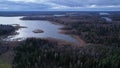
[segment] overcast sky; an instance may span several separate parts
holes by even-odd
[[[120,10],[120,0],[0,0],[0,11],[39,11],[37,10],[42,11],[67,11],[65,10],[71,11],[69,10],[76,11],[78,10],[81,11],[89,10],[87,11],[92,10],[101,10],[99,11],[104,10]]]

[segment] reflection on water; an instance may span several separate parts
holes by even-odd
[[[77,41],[75,39],[68,35],[60,34],[59,32],[61,31],[58,29],[64,26],[56,25],[55,25],[51,23],[48,21],[44,21],[38,20],[40,21],[33,21],[29,20],[25,21],[19,19],[22,17],[0,17],[0,24],[20,24],[21,26],[25,26],[28,28],[22,28],[17,31],[19,34],[12,37],[12,39],[26,38],[30,37],[45,38],[50,37],[59,39],[66,40],[72,42],[76,42],[77,44]],[[36,29],[40,29],[44,31],[44,33],[33,33],[32,31]]]
[[[108,17],[101,17],[104,19],[109,22],[112,22],[112,19]]]
[[[111,15],[108,13],[104,12],[100,12],[99,15]]]
[[[103,20],[104,19],[108,22],[112,22],[112,19],[108,17],[110,14],[105,12],[100,12],[99,15],[102,16]]]

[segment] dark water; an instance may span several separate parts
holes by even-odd
[[[58,29],[63,27],[64,26],[56,25],[55,25],[48,21],[44,21],[38,20],[40,21],[33,21],[29,20],[25,21],[19,19],[22,17],[0,17],[0,24],[20,24],[21,26],[25,26],[28,28],[22,28],[17,31],[19,34],[18,35],[10,36],[8,37],[12,37],[9,39],[13,39],[26,38],[32,37],[41,38],[45,38],[49,37],[59,39],[68,41],[78,43],[77,40],[68,35],[60,34],[59,32],[61,31]],[[40,29],[44,31],[44,33],[37,33],[39,34],[33,33],[33,29],[34,31],[36,29]]]

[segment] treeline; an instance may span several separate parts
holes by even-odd
[[[120,42],[120,29],[119,31],[120,28],[120,24],[115,24],[117,25],[111,24],[105,24],[107,23],[102,24],[98,23],[100,24],[93,24],[95,23],[89,24],[84,24],[86,23],[81,24],[77,23],[79,24],[72,24],[71,26],[71,30],[75,30],[72,32],[75,33],[81,37],[87,42],[90,43],[101,44],[110,45],[114,45],[119,46]]]
[[[27,16],[19,19],[24,20],[50,20],[54,18],[55,17],[49,16]]]
[[[111,15],[109,17],[114,21],[120,21],[120,12],[113,12],[115,13],[111,13]]]
[[[2,25],[1,23],[0,28],[0,35],[10,34],[11,32],[15,31],[15,28],[13,26],[9,25]]]
[[[83,22],[69,23],[65,22],[61,24],[65,24],[66,26],[66,27],[62,29],[70,31],[65,33],[77,35],[81,38],[88,43],[100,44],[111,45],[119,46],[120,42],[120,29],[119,31],[120,27],[120,23],[112,22],[111,23],[102,21],[100,22],[101,21],[96,22]]]
[[[62,46],[54,42],[49,42],[48,40],[40,39],[30,38],[28,39],[27,39],[19,46],[15,49],[15,57],[13,63],[13,68],[119,68],[120,66],[120,48],[118,47],[101,46],[97,45],[97,46],[95,45],[87,46],[76,48],[69,46],[65,45],[64,47],[60,47]]]

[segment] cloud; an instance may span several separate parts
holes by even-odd
[[[0,9],[3,10],[1,9],[6,10],[25,10],[23,9],[30,10],[72,10],[70,9],[75,10],[81,10],[85,8],[85,9],[98,8],[103,9],[101,8],[105,9],[103,8],[113,9],[115,8],[120,9],[120,1],[118,0],[113,0],[115,1],[109,0],[0,0]]]
[[[31,3],[39,3],[37,2],[42,3],[48,1],[46,0],[8,0],[6,1],[18,2]]]

